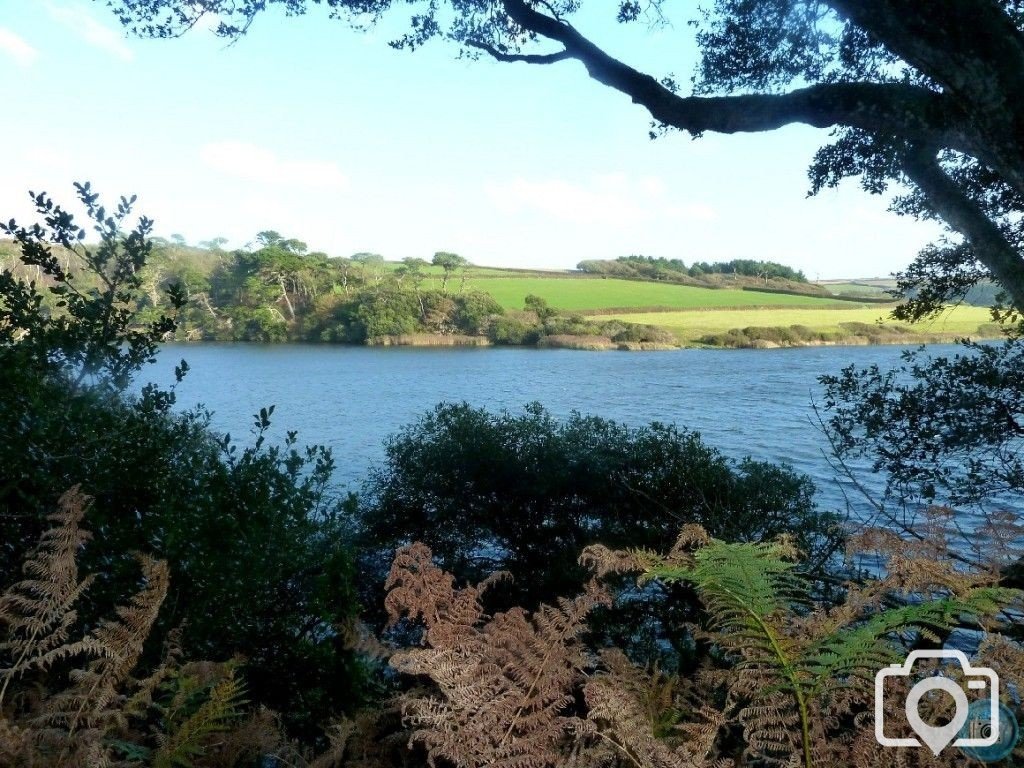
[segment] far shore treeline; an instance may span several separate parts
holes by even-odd
[[[436,252],[430,260],[412,257],[393,263],[374,253],[361,253],[343,258],[310,251],[305,243],[270,230],[259,233],[251,246],[228,252],[221,237],[192,247],[180,237],[154,240],[154,249],[142,274],[145,296],[138,320],[149,323],[170,310],[168,290],[178,286],[185,298],[174,339],[181,341],[308,342],[416,346],[506,345],[600,349],[666,349],[680,346],[761,347],[840,343],[874,343],[944,339],[904,326],[875,324],[893,300],[882,288],[866,295],[860,283],[847,296],[808,281],[803,273],[776,262],[741,259],[715,263],[637,256],[580,262],[576,271],[548,271],[478,267],[453,252]],[[48,280],[19,264],[13,241],[0,242],[0,263],[25,279]],[[974,316],[957,332],[983,336],[983,315]],[[67,252],[65,269],[89,279],[74,255]],[[755,324],[734,312],[740,309],[755,312]],[[784,316],[782,309],[817,310]]]

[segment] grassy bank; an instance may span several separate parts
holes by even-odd
[[[840,304],[833,299],[787,294],[778,294],[729,289],[712,289],[674,284],[613,279],[560,277],[507,277],[503,278],[475,278],[468,283],[474,289],[488,293],[506,309],[521,309],[526,296],[532,294],[543,298],[555,309],[567,311],[587,311],[630,307],[639,310],[652,307],[675,309],[778,306],[783,307],[827,307]]]
[[[744,344],[729,344],[725,338],[731,331],[754,328],[761,329],[789,329],[796,326],[803,330],[779,335],[779,340],[772,339],[770,333],[748,334],[753,342],[759,334],[765,340],[782,346],[803,343],[871,343],[951,340],[957,337],[990,338],[998,337],[998,331],[992,326],[989,311],[985,308],[964,306],[956,307],[935,320],[908,326],[888,319],[889,307],[818,307],[810,306],[749,309],[717,309],[644,313],[622,313],[608,317],[628,322],[652,324],[669,330],[684,345],[739,346]]]
[[[406,346],[429,347],[474,346],[476,347],[490,346],[491,342],[485,337],[453,334],[454,335],[419,333],[406,334],[375,337],[367,340],[366,345],[371,346]]]

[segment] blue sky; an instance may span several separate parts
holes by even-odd
[[[803,127],[756,135],[647,138],[649,116],[626,98],[588,79],[580,65],[571,62],[544,67],[458,60],[453,50],[440,42],[416,53],[394,51],[386,44],[402,21],[398,16],[365,35],[315,10],[301,19],[267,13],[232,47],[202,29],[175,41],[129,39],[102,4],[76,0],[7,0],[0,21],[0,61],[7,106],[0,130],[6,152],[0,189],[0,218],[29,217],[25,191],[43,189],[67,198],[73,181],[87,179],[108,196],[135,193],[160,234],[182,233],[191,243],[220,235],[241,246],[262,229],[273,229],[336,256],[371,250],[393,259],[455,250],[477,264],[567,268],[586,258],[609,258],[634,253],[697,260],[760,258],[782,261],[820,278],[884,276],[904,266],[938,229],[887,214],[885,200],[862,193],[854,182],[807,200],[806,167],[826,133]],[[657,32],[600,18],[582,18],[578,25],[618,56],[655,74],[688,78],[694,62],[689,30],[681,23]]]

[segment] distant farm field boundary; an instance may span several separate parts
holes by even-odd
[[[782,309],[833,309],[839,311],[845,311],[850,309],[851,301],[834,301],[826,300],[818,304],[806,307],[766,304],[749,304],[733,308],[714,306],[695,306],[681,311],[698,313],[707,312],[738,311],[755,311],[776,312]],[[623,319],[628,315],[648,315],[678,313],[682,310],[677,306],[664,306],[642,307],[625,306],[586,310],[580,310],[577,314],[587,317],[610,317],[614,319]],[[872,302],[855,302],[851,303],[866,305]],[[896,306],[890,302],[889,307]]]
[[[835,294],[826,298],[833,300],[860,303],[893,304],[893,298],[888,295],[859,295]],[[803,292],[765,287],[744,286],[742,290],[755,292],[766,293],[794,295],[808,295]]]

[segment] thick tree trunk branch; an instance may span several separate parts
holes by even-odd
[[[977,156],[977,149],[971,144],[969,123],[942,94],[920,87],[901,84],[869,83],[841,83],[816,85],[777,95],[752,95],[713,97],[681,97],[651,77],[610,56],[568,24],[539,12],[522,0],[502,0],[509,17],[526,30],[560,43],[565,50],[538,57],[543,64],[569,57],[580,61],[594,79],[627,95],[636,103],[645,107],[658,122],[697,134],[707,131],[726,133],[769,131],[788,124],[801,123],[822,128],[840,125],[925,141]],[[529,60],[525,57],[502,54],[504,60]],[[476,44],[486,50],[488,45]]]
[[[975,102],[995,101],[993,106],[1019,110],[1024,104],[1024,35],[1014,25],[1004,9],[995,0],[942,0],[940,13],[936,13],[936,0],[825,0],[826,4],[885,44],[888,49],[949,91]]]
[[[839,14],[873,35],[891,51],[941,87],[944,93],[956,101],[963,113],[969,115],[974,135],[985,138],[977,143],[981,151],[970,153],[1001,173],[1020,193],[1024,195],[1024,35],[1015,26],[1003,8],[993,0],[943,0],[939,14],[934,0],[825,0]]]
[[[1006,239],[996,224],[987,217],[984,212],[943,170],[937,161],[934,149],[922,149],[909,154],[904,161],[904,169],[908,177],[920,190],[938,215],[970,243],[978,260],[986,266],[1017,308],[1024,309],[1024,258]]]

